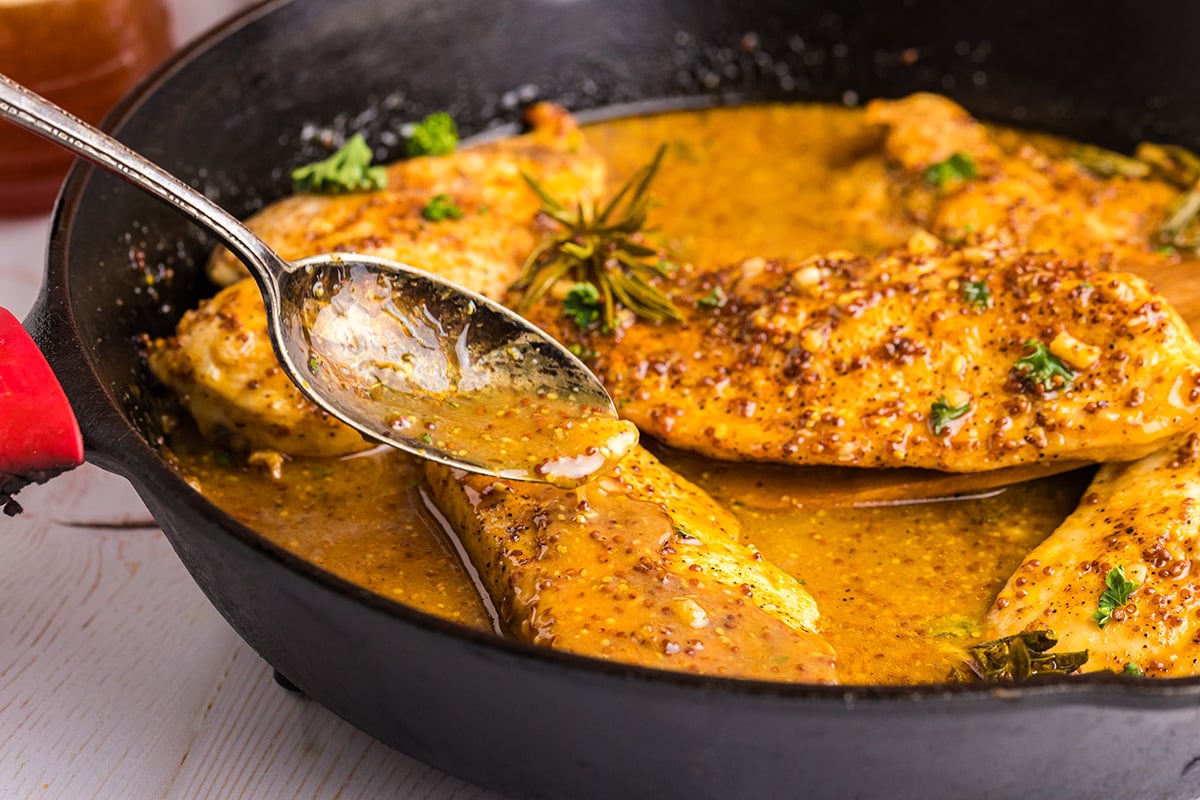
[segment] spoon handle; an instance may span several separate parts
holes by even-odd
[[[144,157],[48,100],[0,73],[0,116],[73,152],[84,159],[107,170],[175,207],[215,233],[255,274],[264,290],[276,294],[275,280],[286,268],[285,263],[276,256],[264,242],[239,221],[207,197]]]

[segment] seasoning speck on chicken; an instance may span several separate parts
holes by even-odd
[[[1200,669],[1200,575],[1192,573],[1200,553],[1200,435],[1192,433],[1173,441],[1170,446],[1132,464],[1108,464],[1100,469],[1077,510],[1039,546],[1031,550],[999,594],[987,621],[990,635],[1009,635],[1025,630],[1054,629],[1062,650],[1087,650],[1090,658],[1084,669],[1121,671],[1131,662],[1150,677],[1196,674]]]
[[[740,542],[740,523],[699,488],[674,473],[639,446],[610,473],[576,492],[535,484],[508,482],[466,473],[431,463],[425,467],[432,497],[450,521],[497,608],[504,628],[519,638],[532,643],[643,666],[737,677],[835,683],[834,651],[818,632],[818,607],[801,583]]]

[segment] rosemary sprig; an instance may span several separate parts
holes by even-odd
[[[1200,157],[1185,148],[1175,145],[1144,142],[1137,146],[1135,157],[1152,168],[1156,176],[1181,188],[1189,187],[1200,180]]]
[[[1072,144],[1067,151],[1068,156],[1096,176],[1106,178],[1119,176],[1129,178],[1146,178],[1151,174],[1151,166],[1139,158],[1129,156],[1097,146],[1084,144]]]
[[[522,294],[518,310],[525,311],[560,279],[593,285],[599,294],[600,316],[604,330],[611,331],[616,327],[616,312],[618,303],[638,316],[655,321],[682,320],[682,314],[672,301],[650,281],[657,277],[667,277],[670,272],[658,251],[643,243],[643,231],[650,202],[648,188],[659,168],[666,150],[665,145],[660,147],[652,161],[638,170],[606,205],[595,204],[588,210],[581,201],[571,207],[550,196],[534,178],[522,172],[522,177],[542,202],[541,212],[561,226],[562,231],[539,245],[528,258],[511,290]]]
[[[967,648],[967,657],[963,666],[955,669],[950,676],[952,680],[965,681],[976,679],[987,681],[1014,680],[1024,680],[1034,675],[1055,674],[1070,674],[1082,667],[1088,661],[1088,650],[1054,653],[1048,652],[1059,642],[1052,630],[1023,631],[1015,635],[973,645]]]
[[[1185,191],[1167,207],[1165,217],[1156,234],[1159,246],[1193,250],[1200,255],[1200,225],[1197,220],[1200,216],[1200,180]]]

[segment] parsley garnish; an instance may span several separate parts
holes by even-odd
[[[568,351],[583,361],[589,361],[595,358],[599,354],[594,350],[578,343],[574,343],[568,346]]]
[[[300,167],[291,172],[294,191],[321,194],[336,194],[360,191],[372,191],[386,188],[387,178],[384,167],[370,166],[373,155],[362,134],[355,133],[345,144],[326,159]]]
[[[321,366],[321,362],[318,356],[313,355],[308,358],[308,367],[311,372],[317,372]]]
[[[585,329],[598,320],[601,313],[601,301],[598,289],[590,282],[581,282],[576,284],[568,291],[563,304],[563,315],[572,320],[582,329]]]
[[[1125,664],[1121,674],[1125,676],[1138,677],[1144,677],[1144,672],[1138,665],[1132,662],[1130,662]]]
[[[457,127],[452,117],[445,112],[436,112],[426,117],[414,127],[405,144],[407,156],[446,155],[452,153],[457,147],[459,135]]]
[[[700,538],[681,526],[676,525],[673,532],[676,537],[683,541],[697,544],[701,543]]]
[[[1064,388],[1069,387],[1075,376],[1075,372],[1070,369],[1059,359],[1048,351],[1047,346],[1036,340],[1030,339],[1024,343],[1024,348],[1032,348],[1033,352],[1017,360],[1014,366],[1026,378],[1035,384],[1040,384],[1044,389],[1049,390],[1054,388],[1054,376],[1063,378]]]
[[[952,155],[945,160],[932,165],[924,171],[924,181],[931,186],[940,187],[952,181],[967,180],[977,177],[978,173],[975,162],[969,155],[960,152]]]
[[[970,304],[978,308],[985,309],[991,306],[991,296],[990,291],[987,286],[986,281],[963,281],[961,285],[961,289],[964,299]]]
[[[1092,616],[1100,628],[1104,628],[1109,622],[1114,611],[1127,603],[1130,595],[1138,585],[1126,578],[1123,567],[1119,565],[1107,573],[1105,580],[1106,588],[1100,597],[1097,610]]]
[[[950,421],[957,419],[967,414],[971,409],[971,403],[967,402],[959,406],[951,406],[945,394],[932,404],[930,416],[930,425],[934,435],[941,435]]]
[[[425,432],[421,437],[421,441],[426,444],[433,445],[434,439],[431,433]]]
[[[704,297],[697,300],[697,305],[715,309],[724,307],[728,303],[728,298],[724,290],[721,286],[717,285]]]
[[[449,219],[458,220],[463,218],[463,210],[453,202],[448,194],[438,194],[433,197],[422,210],[422,216],[427,220],[433,222],[441,222]]]

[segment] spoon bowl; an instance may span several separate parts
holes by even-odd
[[[210,199],[134,151],[0,73],[0,116],[69,150],[163,200],[218,236],[250,271],[262,293],[272,343],[285,374],[317,405],[366,436],[419,456],[468,471],[571,487],[607,470],[638,441],[637,427],[617,417],[614,405],[597,378],[572,353],[519,315],[480,295],[408,265],[356,254],[325,254],[290,263]]]

